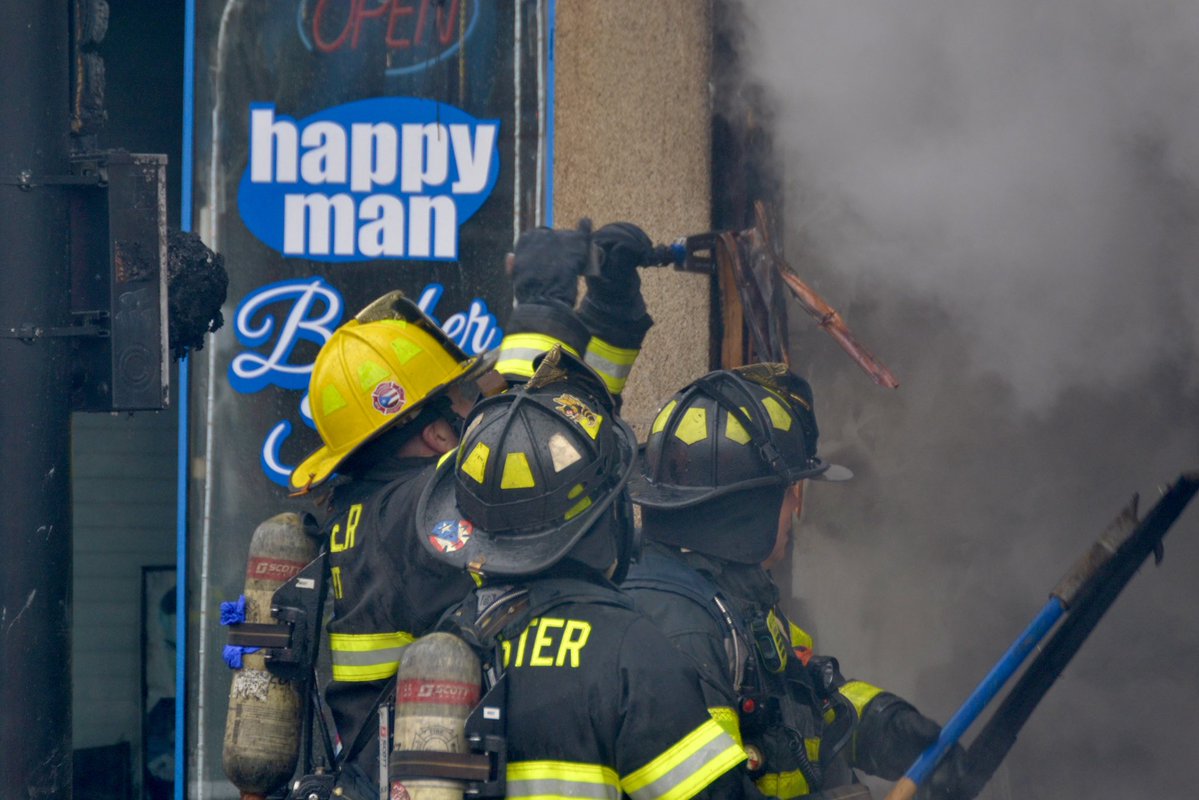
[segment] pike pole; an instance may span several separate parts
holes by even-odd
[[[929,747],[892,789],[884,800],[912,800],[921,784],[931,775],[942,757],[953,747],[1052,626],[1069,610],[1065,620],[1031,664],[967,751],[966,759],[968,782],[964,796],[973,798],[983,788],[1014,743],[1019,732],[1035,708],[1126,585],[1152,552],[1160,563],[1163,538],[1199,489],[1199,471],[1182,473],[1141,521],[1137,520],[1137,495],[1057,585],[1046,605],[944,727],[938,741]]]

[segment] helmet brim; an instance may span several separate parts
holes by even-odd
[[[499,357],[498,350],[492,350],[466,360],[466,368],[452,379],[435,387],[419,402],[412,405],[360,440],[340,449],[321,446],[304,459],[292,472],[289,480],[292,490],[302,492],[319,485],[330,478],[338,466],[359,449],[388,431],[411,420],[432,400],[442,395],[452,387],[460,382],[477,379],[493,369]]]
[[[781,483],[779,476],[775,474],[722,486],[703,486],[697,487],[659,484],[646,477],[649,470],[644,446],[638,450],[638,468],[629,482],[629,490],[634,502],[645,507],[664,510],[685,508],[735,492],[758,487]],[[836,482],[852,479],[854,473],[846,467],[815,459],[812,466],[808,469],[791,474],[787,477],[794,483],[804,479]]]
[[[624,468],[617,484],[598,502],[592,504],[584,512],[556,527],[529,533],[513,532],[494,533],[476,528],[457,508],[454,470],[457,452],[446,455],[439,464],[433,477],[424,489],[418,504],[416,522],[421,544],[432,557],[446,564],[481,575],[492,577],[520,577],[543,572],[564,558],[619,497],[634,473],[636,465],[636,438],[628,424],[620,418],[614,418]]]

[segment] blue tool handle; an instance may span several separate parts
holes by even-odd
[[[927,779],[946,752],[960,740],[970,726],[1024,661],[1033,649],[1063,615],[1065,609],[1059,597],[1051,597],[1043,608],[1025,630],[1014,642],[944,727],[937,742],[930,746],[904,774],[913,784],[920,785]]]
[[[684,239],[679,239],[667,245],[661,244],[655,246],[650,257],[643,266],[670,266],[681,267],[685,262],[687,255],[687,250]]]

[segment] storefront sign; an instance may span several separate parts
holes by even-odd
[[[263,243],[285,255],[324,261],[353,261],[382,259],[456,260],[458,256],[458,235],[461,225],[477,211],[494,187],[499,168],[498,121],[479,121],[455,107],[424,99],[391,97],[369,99],[327,109],[299,121],[277,115],[273,104],[253,104],[250,112],[249,163],[240,185],[238,203],[244,223]]]

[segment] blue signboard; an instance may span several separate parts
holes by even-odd
[[[405,97],[389,97],[364,100],[329,108],[298,121],[277,114],[274,104],[251,105],[249,162],[240,184],[238,204],[243,222],[264,244],[285,255],[323,261],[359,261],[383,258],[453,261],[458,258],[458,231],[490,195],[499,171],[498,120],[477,120],[458,108],[434,101]]]

